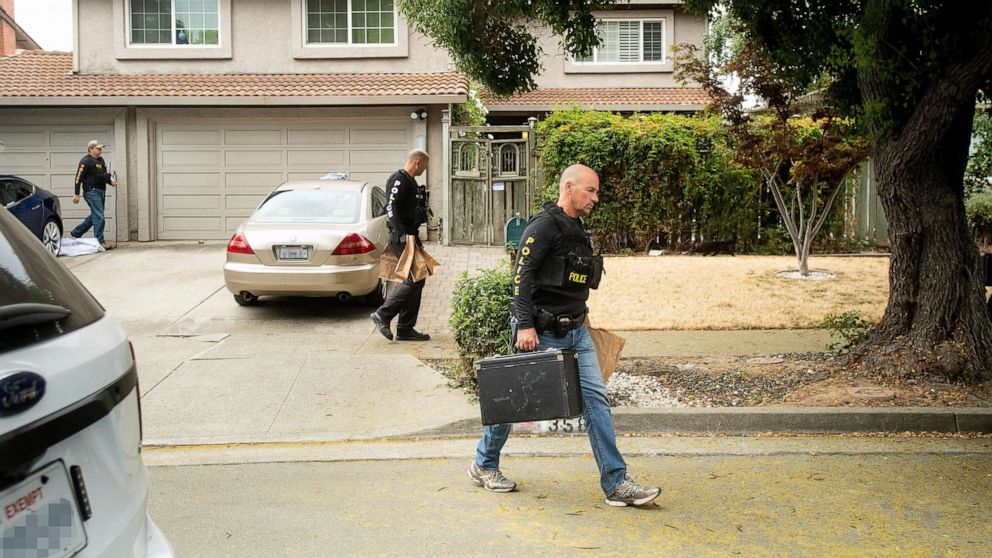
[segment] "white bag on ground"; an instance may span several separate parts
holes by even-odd
[[[69,236],[67,236],[62,239],[59,256],[77,256],[94,254],[105,251],[96,238],[82,238],[76,239]]]

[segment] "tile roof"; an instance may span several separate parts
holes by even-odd
[[[262,97],[381,97],[385,98],[415,96],[466,96],[468,88],[467,79],[459,72],[430,73],[352,74],[97,74],[72,75],[72,53],[44,51],[25,51],[18,54],[0,59],[0,105],[4,98],[62,98],[64,103],[74,98],[126,97],[131,98],[169,98],[174,97],[225,98],[233,100]]]
[[[576,107],[602,109],[634,110],[638,108],[654,108],[661,110],[698,110],[709,103],[709,98],[701,88],[547,88],[515,95],[507,98],[496,98],[487,92],[480,93],[483,103],[491,110],[534,110]]]

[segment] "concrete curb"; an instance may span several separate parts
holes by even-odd
[[[753,434],[769,432],[786,433],[837,434],[860,432],[927,432],[950,433],[992,433],[992,408],[896,408],[769,407],[765,408],[683,408],[661,409],[613,409],[614,423],[618,434],[682,433],[689,434]],[[470,419],[452,423],[442,427],[418,432],[416,436],[452,436],[477,435],[482,427],[480,419]],[[542,433],[526,429],[529,434]]]

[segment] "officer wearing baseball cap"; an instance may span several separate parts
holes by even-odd
[[[88,154],[81,159],[75,176],[73,204],[78,204],[80,200],[80,192],[82,188],[82,195],[90,209],[90,215],[69,233],[74,238],[79,238],[92,227],[95,236],[103,248],[108,250],[113,247],[104,240],[104,209],[107,183],[116,188],[117,184],[110,173],[102,156],[102,149],[106,146],[97,140],[91,140],[88,144]]]

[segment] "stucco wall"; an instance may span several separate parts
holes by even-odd
[[[566,73],[567,58],[559,42],[559,38],[554,36],[549,31],[543,30],[539,34],[541,47],[546,55],[542,61],[544,70],[537,80],[539,88],[576,88],[599,87],[607,88],[628,87],[677,87],[672,71],[654,72],[627,71],[612,73]],[[644,17],[654,13],[661,15],[674,14],[672,37],[665,42],[670,44],[689,43],[702,47],[702,41],[706,28],[706,20],[686,13],[680,8],[666,5],[642,5],[633,6],[630,10],[616,10],[609,13],[609,17],[622,18],[625,12],[632,13],[631,17]]]
[[[126,34],[124,22],[126,0],[75,0],[78,4],[79,32],[79,70],[83,73],[141,73],[156,74],[217,73],[340,73],[411,72],[440,72],[450,70],[448,57],[437,52],[424,37],[410,32],[408,43],[408,56],[403,58],[294,59],[293,30],[298,21],[294,21],[292,3],[302,0],[231,0],[231,52],[228,58],[185,60],[156,59],[140,60],[119,58],[120,43]],[[188,48],[178,47],[176,53],[191,52]]]
[[[83,73],[139,73],[156,74],[217,73],[317,73],[438,72],[453,69],[448,53],[433,48],[425,37],[411,31],[407,43],[406,57],[318,59],[295,57],[299,49],[294,36],[294,26],[301,23],[295,17],[292,3],[304,0],[230,0],[230,54],[216,59],[125,59],[120,54],[126,30],[123,20],[127,0],[77,0],[79,23],[79,70]],[[543,61],[544,71],[537,79],[539,86],[549,88],[576,87],[677,87],[671,72],[567,73],[565,56],[556,37],[545,30],[540,32],[541,46],[546,55]],[[614,17],[632,9],[632,14],[657,13],[674,13],[670,43],[690,42],[701,45],[706,20],[684,13],[678,5],[638,3],[610,13]],[[189,48],[177,47],[176,52],[189,53]]]

